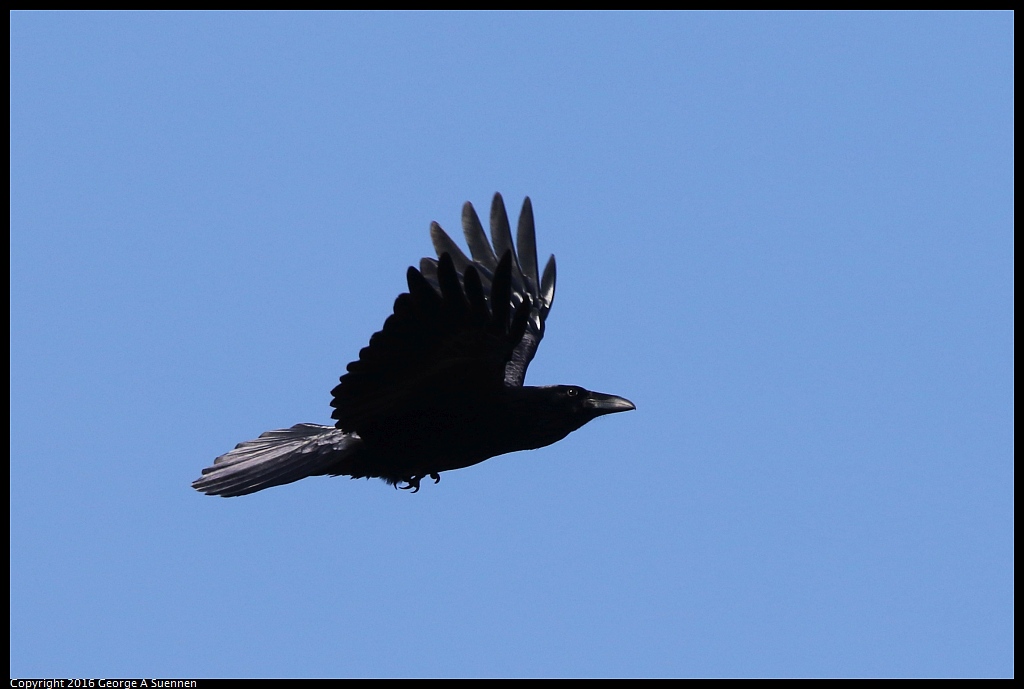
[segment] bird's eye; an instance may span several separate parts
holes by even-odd
[[[578,396],[580,392],[579,388],[571,387],[567,390],[567,395],[570,397],[576,397]]]

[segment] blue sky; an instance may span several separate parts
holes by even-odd
[[[905,14],[124,14],[15,13],[11,17],[11,530],[11,676],[1013,676],[1013,16],[1007,13]],[[633,399],[638,411],[599,419],[550,448],[493,459],[410,494],[376,481],[317,478],[231,500],[198,495],[188,485],[214,457],[263,431],[300,422],[328,423],[330,388],[389,313],[407,267],[431,252],[430,220],[457,234],[463,201],[484,210],[497,190],[514,210],[530,194],[537,219],[539,253],[558,255],[558,294],[528,384],[572,383]]]

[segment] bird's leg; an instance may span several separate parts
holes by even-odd
[[[439,473],[432,473],[431,472],[430,477],[434,480],[435,484],[439,483],[440,479]]]
[[[407,485],[405,486],[401,486],[401,489],[406,490],[412,489],[412,493],[418,492],[420,488],[420,482],[423,477],[422,475],[420,476],[412,476],[404,479]]]

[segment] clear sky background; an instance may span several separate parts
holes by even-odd
[[[11,676],[1009,676],[1013,674],[1013,286],[1013,18],[1012,14],[232,14],[16,13],[11,16],[11,295]],[[409,266],[430,253],[431,219],[458,235],[461,203],[469,199],[485,214],[493,192],[502,191],[514,216],[525,194],[534,200],[541,256],[558,255],[558,293],[528,384],[572,383],[634,400],[637,411],[598,419],[551,448],[496,458],[408,494],[376,481],[316,478],[237,499],[206,498],[188,485],[214,457],[269,428],[330,421],[329,390],[388,314]]]

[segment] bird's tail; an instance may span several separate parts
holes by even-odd
[[[299,424],[289,428],[265,432],[256,439],[241,443],[233,450],[217,458],[212,466],[203,469],[201,477],[192,483],[192,487],[203,493],[228,497],[244,495],[270,487],[290,483],[309,476],[342,473],[338,467],[361,443],[359,436],[333,427],[310,424]]]

